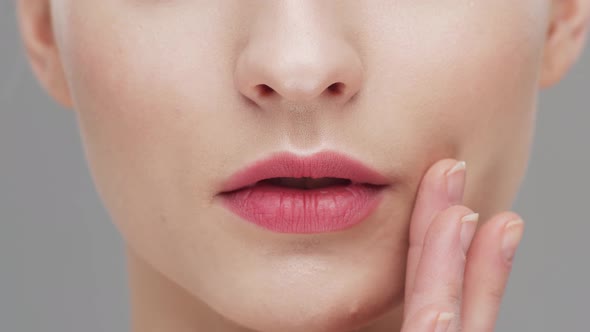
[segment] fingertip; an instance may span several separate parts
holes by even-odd
[[[423,178],[430,180],[435,179],[445,179],[447,175],[450,175],[456,171],[458,171],[466,165],[466,163],[462,163],[459,160],[451,158],[446,158],[440,160],[436,162],[429,168]]]
[[[505,211],[492,216],[488,221],[482,224],[476,235],[474,254],[484,254],[488,252],[491,257],[497,257],[497,262],[505,268],[510,269],[514,255],[522,240],[524,229],[524,224],[523,217],[516,213],[511,211]]]
[[[466,161],[458,161],[455,165],[450,168],[445,174],[447,185],[447,198],[450,205],[459,204],[463,202],[463,198],[466,176]]]
[[[410,316],[405,319],[403,325],[401,332],[428,331],[435,331],[436,326],[440,322],[445,323],[449,322],[454,318],[454,314],[449,311],[440,308],[436,305],[429,305],[423,308],[422,308]]]
[[[455,318],[455,314],[451,312],[441,312],[438,316],[436,323],[436,328],[435,326],[434,332],[447,332],[449,329],[451,321]]]
[[[453,168],[457,169],[458,160],[447,158],[438,161],[429,168],[423,176],[418,186],[415,205],[414,207],[417,211],[416,215],[429,221],[433,217],[433,213],[441,210],[458,202],[451,202],[449,198],[449,189],[447,181],[447,175]]]
[[[430,228],[428,232],[439,234],[443,230],[450,229],[449,222],[451,221],[455,221],[456,227],[460,227],[464,217],[473,218],[476,214],[479,219],[479,214],[475,213],[473,210],[466,206],[462,205],[453,205],[439,212],[435,215]]]
[[[413,206],[413,210],[411,220],[410,232],[411,237],[410,241],[416,244],[420,244],[436,213],[437,213],[450,206],[447,190],[447,183],[445,174],[457,164],[457,160],[450,158],[446,158],[438,161],[431,166],[422,177],[421,181],[418,185],[417,192]]]
[[[420,196],[427,196],[423,193],[427,192],[431,195],[435,195],[437,200],[440,200],[442,205],[449,206],[462,203],[465,184],[466,164],[465,160],[458,160],[451,158],[446,158],[438,161],[431,166],[424,175],[421,182],[419,190],[421,192]]]
[[[481,224],[482,233],[488,233],[487,237],[493,234],[493,236],[497,236],[501,235],[503,230],[508,222],[519,219],[524,219],[520,215],[515,212],[511,211],[504,211],[499,213],[498,213],[489,218],[486,222]]]
[[[505,223],[503,233],[502,246],[502,250],[506,260],[510,265],[521,241],[523,235],[524,229],[524,221],[520,218],[516,218]]]
[[[435,247],[437,251],[452,251],[459,249],[465,259],[476,229],[479,214],[467,207],[462,205],[454,205],[436,214],[429,228],[425,237],[425,246],[431,246]]]

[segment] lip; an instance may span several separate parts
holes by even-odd
[[[322,151],[309,156],[300,156],[290,152],[282,152],[276,153],[267,158],[255,162],[249,166],[233,174],[222,186],[222,192],[229,192],[253,185],[257,182],[268,178],[279,177],[310,177],[315,178],[328,177],[343,178],[350,179],[352,183],[362,184],[362,183],[380,186],[389,184],[389,180],[377,171],[364,164],[360,161],[335,151]]]
[[[390,185],[389,179],[377,171],[358,160],[336,151],[322,151],[306,157],[289,152],[275,153],[269,157],[255,162],[230,176],[222,185],[220,196],[225,207],[242,218],[268,230],[284,233],[317,233],[341,230],[358,224],[371,214],[381,201],[383,189]],[[303,189],[283,187],[257,182],[274,177],[306,177],[317,178],[328,177],[349,179],[351,183],[347,185],[340,185],[311,189]]]

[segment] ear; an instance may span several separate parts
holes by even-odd
[[[72,108],[72,101],[59,54],[53,31],[50,0],[18,0],[18,12],[19,26],[21,35],[29,62],[34,73],[41,84],[52,98],[54,98],[58,103],[67,108]]]
[[[541,88],[545,88],[553,85],[560,81],[570,68],[576,61],[582,52],[586,39],[587,32],[590,24],[590,0],[552,0],[552,10],[544,53],[540,81]]]

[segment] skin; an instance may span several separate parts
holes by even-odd
[[[506,237],[513,253],[522,235],[523,223],[508,223],[520,216],[509,210],[526,170],[533,135],[538,91],[558,82],[579,56],[590,21],[590,0],[409,1],[371,0],[363,1],[271,0],[246,1],[18,0],[21,33],[33,71],[50,96],[77,115],[89,166],[98,191],[127,247],[133,331],[435,331],[436,318],[451,331],[492,331],[512,262],[501,244]],[[221,207],[218,195],[222,181],[254,160],[280,150],[308,153],[331,148],[359,158],[392,179],[383,204],[363,223],[345,231],[311,235],[276,234],[257,228]],[[468,166],[448,179],[444,174],[462,159]],[[460,223],[460,218],[473,212],[479,213],[479,222]],[[466,255],[462,252],[461,232],[470,246]],[[327,87],[340,82],[339,94]],[[450,182],[454,195],[446,192]]]

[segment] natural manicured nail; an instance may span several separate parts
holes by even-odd
[[[520,219],[513,220],[509,222],[505,225],[502,243],[502,249],[506,259],[509,261],[512,261],[516,251],[518,245],[522,237],[524,228],[524,224],[523,220],[519,218]]]
[[[476,231],[477,225],[479,218],[479,213],[472,213],[462,217],[461,222],[462,226],[461,227],[461,232],[460,237],[463,253],[466,256],[474,235]]]
[[[443,312],[438,315],[436,326],[434,332],[444,332],[448,331],[450,324],[451,320],[454,318],[455,314],[450,312]]]
[[[466,165],[466,161],[459,161],[450,169],[446,172],[447,182],[447,190],[449,201],[451,205],[456,205],[461,203],[463,199],[464,186],[465,182]]]

